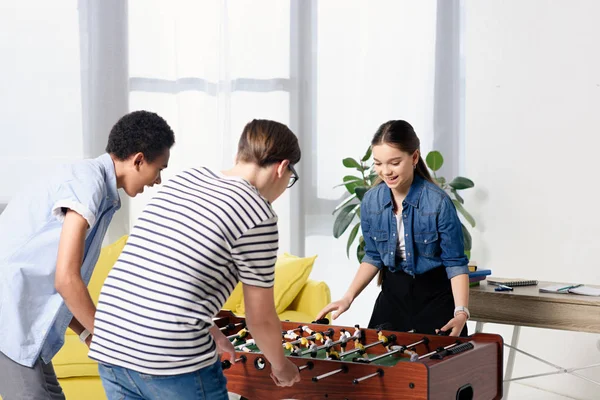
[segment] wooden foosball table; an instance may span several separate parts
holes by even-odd
[[[302,380],[292,387],[277,387],[270,377],[270,366],[246,328],[245,321],[228,311],[221,311],[215,319],[215,323],[230,339],[236,349],[236,362],[223,361],[224,372],[228,380],[228,391],[239,395],[248,400],[305,399],[422,399],[439,400],[502,399],[503,339],[498,335],[477,333],[468,337],[458,338],[446,336],[362,329],[358,325],[353,327],[287,322],[282,322],[282,344],[286,355],[299,367]]]

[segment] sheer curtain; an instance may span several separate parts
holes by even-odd
[[[27,175],[56,163],[102,154],[111,125],[129,110],[146,109],[160,113],[176,131],[176,142],[165,178],[187,167],[202,165],[219,169],[231,166],[242,127],[252,118],[269,118],[288,124],[300,138],[304,156],[298,168],[301,180],[274,204],[280,217],[281,250],[300,255],[320,254],[311,277],[328,281],[334,298],[342,295],[357,267],[355,259],[345,257],[346,238],[332,238],[333,209],[345,193],[342,188],[334,188],[347,173],[340,160],[346,157],[361,157],[378,125],[392,118],[411,121],[421,139],[423,154],[434,148],[444,151],[449,175],[459,171],[462,152],[462,92],[459,0],[324,0],[236,0],[172,1],[146,0],[64,1],[51,6],[40,0],[1,3],[0,21],[6,34],[0,38],[6,61],[0,66],[3,76],[0,163],[3,173],[0,202],[6,201]],[[123,210],[115,216],[107,241],[126,233],[156,188],[128,202],[123,196]],[[376,290],[370,287],[342,323],[366,323]]]
[[[275,203],[280,219],[281,238],[280,249],[298,254],[320,253],[324,265],[344,265],[345,259],[343,241],[331,238],[332,210],[344,191],[333,188],[346,173],[340,161],[345,157],[362,155],[378,125],[389,119],[406,119],[414,125],[421,139],[424,153],[434,147],[443,149],[453,173],[457,169],[459,119],[458,96],[459,83],[458,42],[458,1],[362,0],[278,0],[202,1],[180,0],[174,2],[130,0],[128,12],[130,109],[152,109],[166,118],[176,131],[176,143],[166,177],[186,167],[204,165],[216,168],[227,168],[233,161],[238,137],[245,123],[254,118],[270,118],[288,124],[299,136],[303,150],[303,159],[298,167],[301,178],[298,184]],[[130,224],[154,192],[149,191],[131,202]],[[324,280],[333,278],[321,270]]]
[[[129,42],[130,108],[156,111],[168,121],[176,132],[176,144],[172,151],[171,162],[165,174],[167,178],[184,168],[201,166],[222,169],[233,165],[238,139],[245,124],[254,118],[264,118],[276,120],[290,126],[290,102],[292,87],[290,75],[290,2],[278,0],[254,1],[161,1],[129,0]],[[274,204],[281,221],[280,248],[289,252],[291,233],[289,227],[290,192],[286,194]],[[131,202],[131,224],[154,192],[150,190]]]

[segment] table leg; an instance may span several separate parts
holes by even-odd
[[[509,350],[508,360],[507,362],[505,374],[505,380],[503,390],[503,397],[508,399],[508,395],[510,386],[510,380],[512,377],[515,360],[516,353],[515,349],[518,345],[521,327],[516,325],[513,328],[513,333],[511,342],[511,346]]]
[[[476,322],[475,333],[482,333],[483,331],[483,327],[484,323],[479,321]]]

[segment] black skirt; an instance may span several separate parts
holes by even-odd
[[[455,306],[450,283],[444,267],[439,267],[420,275],[412,276],[402,271],[391,272],[384,267],[382,289],[376,301],[369,324],[369,328],[405,332],[413,330],[418,333],[429,334],[435,334],[435,329],[440,329],[453,318]],[[466,323],[460,336],[467,336],[467,328]]]

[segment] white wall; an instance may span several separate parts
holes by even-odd
[[[598,49],[600,2],[589,0],[554,2],[542,0],[466,1],[466,101],[465,174],[474,180],[476,188],[465,201],[479,223],[474,235],[473,256],[481,267],[492,269],[494,275],[566,282],[600,284],[597,253],[600,219],[598,212],[597,157],[600,140],[597,130],[600,123],[600,53]],[[523,347],[566,367],[600,363],[600,353],[596,347],[597,335],[523,328],[521,343]],[[598,398],[598,387],[568,376],[531,379],[530,384],[578,398]],[[550,371],[549,367],[518,356],[515,375]],[[490,325],[487,330],[498,330],[509,341],[509,328]],[[596,380],[600,380],[600,368],[583,373]]]
[[[8,201],[17,190],[27,183],[29,177],[57,164],[83,158],[81,110],[79,21],[76,0],[53,3],[28,0],[17,2],[0,2],[0,24],[2,31],[0,38],[0,49],[2,56],[0,70],[0,203]]]

